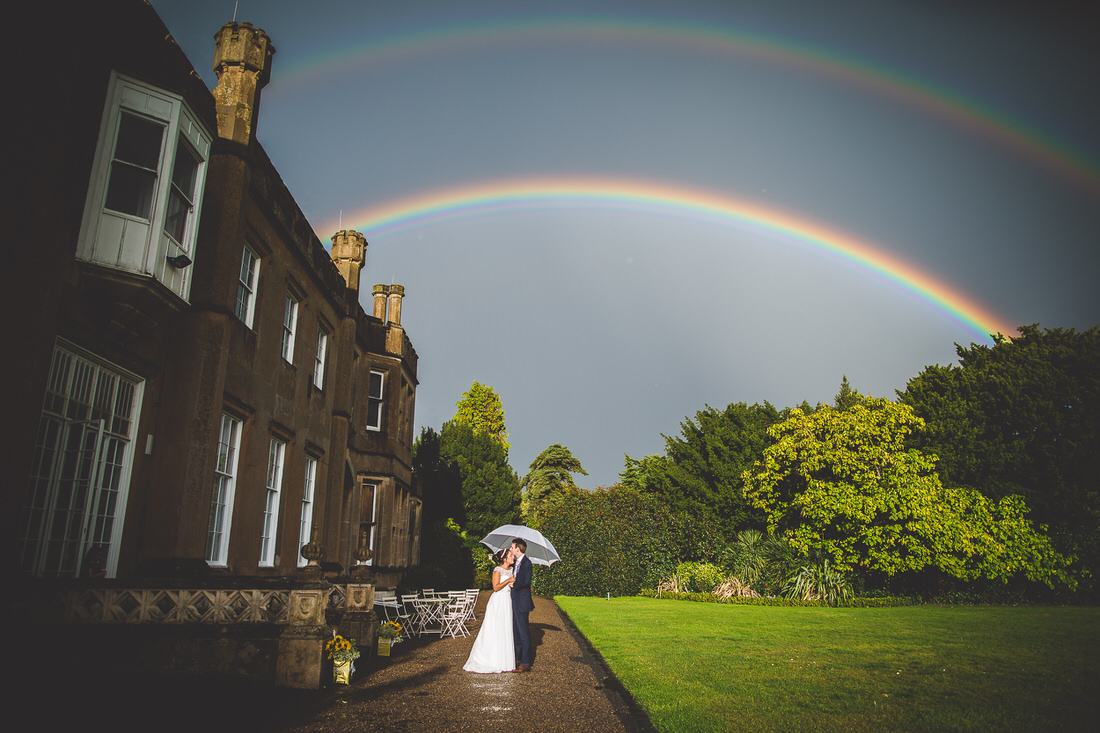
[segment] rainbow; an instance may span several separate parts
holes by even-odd
[[[616,209],[714,222],[720,225],[746,228],[811,248],[852,263],[919,297],[971,330],[984,341],[991,342],[991,334],[1013,334],[1016,330],[995,314],[926,273],[863,240],[804,217],[725,194],[667,183],[605,178],[570,177],[566,178],[521,178],[472,183],[415,194],[366,207],[349,215],[341,214],[341,222],[327,222],[319,231],[331,232],[341,228],[358,230],[374,241],[388,233],[443,220],[495,214],[509,210]]]
[[[615,18],[537,19],[514,21],[482,22],[437,27],[332,49],[319,54],[303,56],[281,69],[276,65],[276,80],[267,94],[289,93],[301,85],[317,83],[345,72],[360,71],[407,59],[507,45],[528,49],[532,44],[630,44],[664,48],[684,53],[739,57],[773,64],[849,85],[923,111],[995,144],[1100,198],[1100,168],[1085,156],[998,111],[966,100],[954,93],[855,56],[848,56],[756,33],[738,32],[700,25]]]

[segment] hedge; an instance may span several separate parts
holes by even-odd
[[[828,602],[823,600],[810,601],[773,597],[761,597],[753,598],[741,597],[721,598],[711,593],[673,593],[667,592],[659,593],[654,589],[644,589],[637,595],[645,597],[712,603],[723,603],[727,604],[782,607],[829,607]],[[872,598],[854,598],[845,607],[864,608],[891,607],[917,605],[922,604],[918,597],[897,596]]]

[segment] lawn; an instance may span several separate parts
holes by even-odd
[[[1028,731],[1095,730],[1100,719],[1100,609],[1073,607],[957,607],[923,606],[867,609],[791,608],[727,605],[630,597],[619,598],[557,597],[556,602],[600,653],[660,731],[882,731]]]

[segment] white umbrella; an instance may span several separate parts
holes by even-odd
[[[503,525],[491,531],[481,542],[493,552],[505,550],[511,546],[513,539],[521,538],[527,542],[526,556],[534,563],[549,566],[554,562],[560,561],[560,557],[550,541],[537,530],[521,525]]]

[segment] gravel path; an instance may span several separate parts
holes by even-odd
[[[489,675],[466,673],[462,669],[480,625],[477,619],[470,625],[471,637],[454,639],[431,636],[410,640],[394,647],[392,656],[368,660],[366,668],[358,672],[351,685],[333,692],[327,704],[314,709],[309,716],[281,729],[287,733],[308,733],[332,731],[479,731],[500,730],[610,733],[653,730],[646,716],[610,675],[601,661],[551,599],[537,598],[530,620],[536,660],[530,673]],[[476,610],[480,620],[489,593],[482,593]]]

